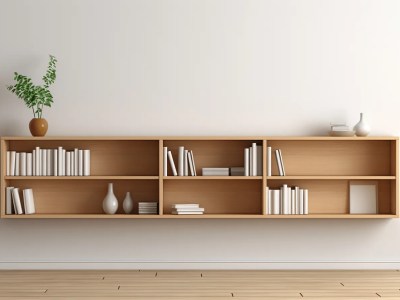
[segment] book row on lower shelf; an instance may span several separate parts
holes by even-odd
[[[22,200],[21,202],[20,188],[8,187],[6,189],[6,214],[35,214],[36,210],[35,209],[35,202],[32,189],[22,189]]]
[[[90,176],[90,167],[91,165],[90,150],[83,150],[75,148],[74,150],[68,151],[59,146],[57,149],[42,149],[37,147],[31,152],[25,152],[7,151],[6,158],[6,176]]]
[[[277,189],[272,189],[266,188],[267,202],[267,214],[274,215],[307,215],[309,211],[308,208],[309,206],[308,189],[304,189],[297,186],[295,187],[290,187],[285,183],[281,188]]]

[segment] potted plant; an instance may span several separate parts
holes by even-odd
[[[17,82],[13,85],[7,86],[7,89],[24,101],[27,107],[32,109],[34,118],[30,121],[29,126],[30,131],[33,136],[45,136],[48,129],[48,123],[42,116],[44,106],[50,107],[53,102],[53,97],[48,88],[55,82],[56,76],[56,67],[57,59],[51,55],[49,57],[49,62],[46,74],[42,78],[44,85],[34,85],[31,78],[20,74],[16,72],[14,74],[14,80]]]

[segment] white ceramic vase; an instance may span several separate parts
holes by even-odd
[[[364,117],[363,113],[360,113],[360,121],[354,126],[354,130],[356,135],[361,137],[366,136],[370,133],[370,127],[366,122],[364,118]]]
[[[133,200],[132,200],[130,192],[127,192],[125,198],[123,202],[123,209],[126,214],[128,214],[132,212],[133,208]]]
[[[106,214],[115,214],[118,208],[118,201],[113,192],[113,185],[114,184],[110,183],[108,185],[108,192],[106,196],[103,201],[103,209]]]

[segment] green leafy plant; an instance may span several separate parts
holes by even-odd
[[[7,86],[7,89],[24,101],[28,108],[31,108],[33,112],[34,118],[42,118],[43,108],[45,106],[50,107],[53,102],[53,97],[50,91],[49,92],[49,87],[55,82],[56,78],[56,67],[57,59],[53,56],[49,54],[49,61],[47,70],[46,74],[42,78],[44,85],[34,85],[31,78],[20,74],[16,72],[14,74],[14,80],[17,82],[13,85]]]

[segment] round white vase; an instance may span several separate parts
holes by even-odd
[[[123,202],[123,209],[126,214],[128,214],[132,212],[133,208],[133,200],[132,200],[130,192],[128,192],[127,191],[126,196]]]
[[[110,183],[108,185],[108,192],[106,196],[103,201],[103,209],[106,214],[115,214],[118,208],[118,201],[113,192],[113,185],[114,184]]]
[[[363,137],[368,135],[370,132],[371,131],[370,127],[365,120],[364,117],[363,113],[360,113],[360,121],[354,126],[354,130],[357,136]]]

